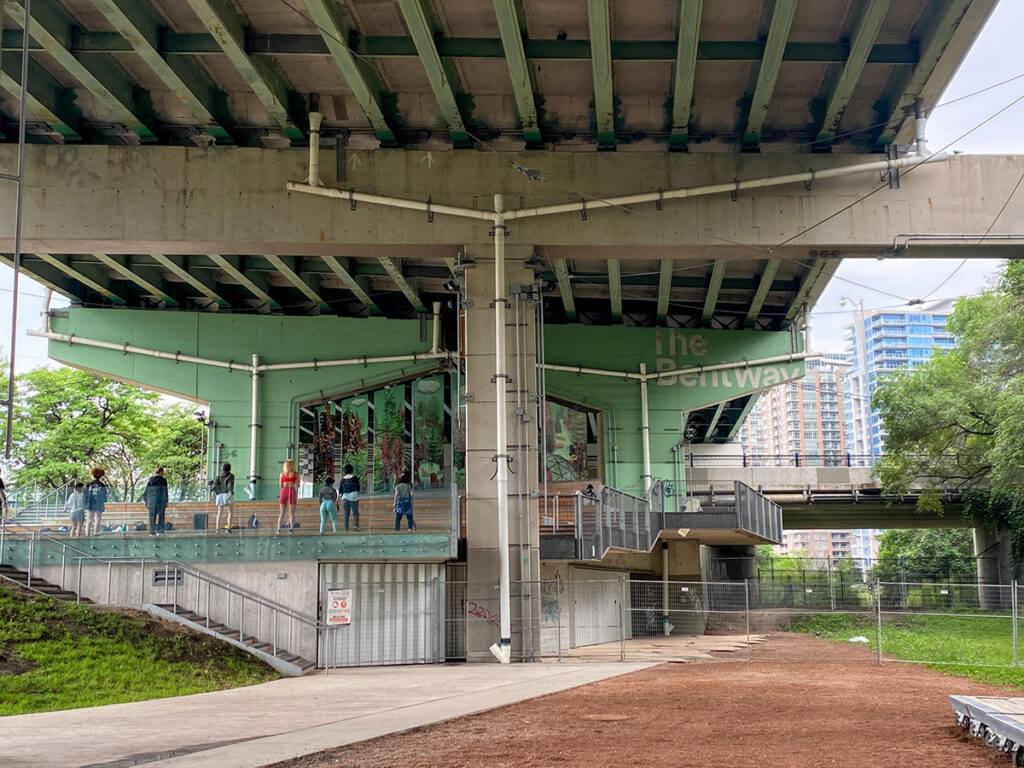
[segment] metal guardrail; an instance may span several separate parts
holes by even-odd
[[[687,467],[865,467],[872,467],[883,456],[870,454],[855,454],[843,452],[767,454],[745,453],[730,455],[688,453],[684,456]]]
[[[603,487],[598,494],[588,495],[576,490],[574,494],[574,526],[577,556],[583,559],[601,559],[609,548],[614,547],[639,551],[649,551],[663,526],[664,516],[664,498],[659,480],[645,499],[607,486]]]
[[[203,617],[207,628],[219,624],[238,631],[240,640],[251,637],[270,644],[274,656],[286,648],[294,652],[295,625],[300,623],[316,633],[318,647],[335,649],[337,644],[327,640],[338,628],[185,563],[146,557],[107,557],[94,555],[65,542],[35,531],[14,532],[6,523],[0,525],[0,554],[8,537],[28,542],[27,586],[31,589],[37,566],[35,561],[41,550],[60,557],[59,588],[75,592],[80,603],[84,565],[106,566],[106,592],[102,604],[116,606],[139,606],[161,600]],[[112,599],[114,566],[121,568],[138,566],[138,600],[117,601]],[[152,584],[147,596],[147,574],[163,585]],[[334,666],[333,659],[323,659],[325,667]],[[126,591],[134,595],[134,585]],[[280,640],[283,632],[288,644]]]

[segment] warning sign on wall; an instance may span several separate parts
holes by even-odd
[[[329,625],[349,625],[351,621],[352,589],[329,589],[326,622]]]

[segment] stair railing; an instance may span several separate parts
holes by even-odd
[[[330,668],[327,657],[330,648],[331,662],[335,662],[337,625],[330,625],[312,616],[279,603],[186,563],[143,556],[98,556],[78,548],[71,544],[35,531],[17,532],[5,530],[6,537],[27,541],[29,550],[27,577],[29,589],[33,578],[35,559],[40,550],[60,555],[60,589],[76,592],[76,602],[80,602],[84,567],[86,563],[107,566],[105,605],[124,605],[112,600],[113,566],[139,566],[140,581],[138,605],[146,604],[146,576],[148,567],[154,582],[162,572],[163,600],[167,603],[169,598],[174,612],[180,607],[205,618],[205,628],[220,634],[212,625],[221,624],[227,629],[232,629],[232,603],[238,603],[235,612],[239,641],[245,644],[247,633],[255,640],[263,640],[261,634],[266,628],[274,657],[280,650],[294,650],[295,624],[304,625],[315,633],[319,643],[323,639],[325,668]],[[72,565],[75,589],[68,589],[67,565]],[[188,576],[195,584],[195,590],[178,590],[181,585]],[[154,585],[149,602],[157,603],[159,586]],[[282,623],[286,624],[287,644],[280,642]],[[203,585],[206,599],[203,606]]]

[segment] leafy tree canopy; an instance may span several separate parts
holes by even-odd
[[[918,580],[924,578],[942,577],[955,581],[972,581],[976,573],[972,533],[969,528],[946,528],[913,530],[893,529],[886,531],[880,536],[878,562],[871,570],[871,578],[884,581]]]

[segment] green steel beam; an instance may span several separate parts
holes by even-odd
[[[424,314],[427,310],[425,304],[403,274],[400,260],[383,257],[378,257],[379,263],[383,266],[387,273],[395,283],[398,288],[412,305],[416,312]]]
[[[588,0],[587,9],[594,93],[594,110],[596,118],[598,149],[611,150],[615,148],[615,104],[611,47],[611,31],[610,0]]]
[[[34,60],[30,57],[28,70],[26,103],[28,113],[37,119],[46,123],[66,140],[79,141],[81,137],[77,130],[81,116],[74,104],[74,93],[69,89],[64,87]],[[8,92],[17,102],[21,96],[21,56],[7,55],[2,57],[2,70],[0,70],[0,88]]]
[[[674,261],[670,259],[663,259],[660,265],[660,272],[658,286],[658,293],[656,314],[658,322],[664,322],[667,318],[670,297],[673,278]]]
[[[189,269],[187,262],[187,257],[172,257],[152,252],[151,255],[160,265],[192,287],[209,301],[206,308],[211,310],[215,307],[230,307],[230,302],[218,294],[213,281],[201,279],[194,271]],[[183,263],[178,263],[180,258]]]
[[[112,117],[136,134],[142,141],[151,142],[157,139],[153,130],[154,116],[143,113],[134,83],[125,72],[108,54],[73,54],[72,48],[76,27],[75,21],[56,0],[31,0],[31,38],[40,44],[43,50],[89,91]],[[8,16],[19,23],[23,20],[23,6],[10,3],[6,5]]]
[[[203,126],[217,139],[235,138],[228,133],[233,122],[224,105],[226,101],[221,91],[201,67],[188,56],[165,57],[160,50],[161,38],[167,25],[149,3],[142,0],[93,0],[93,4],[130,47],[185,106],[199,125]]]
[[[281,257],[274,255],[263,255],[265,259],[297,289],[310,300],[318,311],[330,311],[330,306],[298,272]]]
[[[435,30],[428,17],[424,4],[425,0],[397,0],[400,9],[432,89],[441,114],[448,126],[452,143],[457,147],[469,146],[471,142],[459,108],[453,88],[459,89],[453,72],[443,64],[435,42]]]
[[[728,434],[725,436],[726,440],[732,440],[736,438],[745,420],[760,398],[762,392],[755,392],[749,396],[746,404],[736,418]]]
[[[95,252],[93,256],[100,262],[108,267],[114,272],[120,275],[126,280],[133,283],[144,290],[149,296],[170,306],[177,307],[180,303],[160,287],[150,280],[140,272],[140,268],[129,263],[130,257],[109,255]]]
[[[759,145],[764,124],[771,101],[785,52],[786,45],[797,5],[797,0],[776,0],[763,55],[759,69],[742,142],[743,146],[749,148]]]
[[[883,101],[888,107],[887,122],[876,140],[876,146],[883,146],[894,141],[897,133],[939,62],[973,0],[943,0],[934,4],[941,9],[927,17],[934,21],[919,37],[919,61],[909,75],[895,73],[887,96]]]
[[[706,433],[707,438],[711,438],[716,427],[724,411],[728,401],[724,401],[719,403],[712,417],[707,426]]]
[[[702,314],[702,323],[706,325],[711,322],[716,304],[722,287],[722,283],[726,269],[727,261],[720,259],[715,261],[708,280]]]
[[[252,57],[247,53],[245,43],[247,22],[230,0],[187,0],[188,4],[213,36],[220,48],[266,109],[270,117],[282,130],[289,141],[304,141],[303,129],[308,127],[308,111],[292,91],[291,87],[270,57]]]
[[[375,315],[381,314],[381,311],[360,283],[340,261],[337,257],[331,256],[323,256],[322,258],[331,270],[346,286],[367,309],[370,315]]]
[[[699,42],[699,37],[703,0],[681,0],[680,6],[679,30],[674,77],[672,127],[670,138],[670,148],[677,150],[685,149],[688,141],[688,127],[690,118]]]
[[[351,25],[341,4],[333,0],[305,0],[305,4],[312,20],[321,31],[321,36],[336,64],[383,146],[391,147],[398,146],[395,127],[389,124],[382,107],[381,96],[385,89],[379,75],[367,59],[354,57],[347,43],[350,37]]]
[[[565,259],[554,259],[554,269],[558,284],[566,316],[570,320],[576,320],[577,314],[568,266]]]
[[[802,280],[799,289],[794,297],[784,320],[791,322],[797,317],[804,306],[812,307],[838,267],[840,260],[837,256],[819,256],[812,253],[813,260]]]
[[[540,148],[543,142],[539,124],[530,66],[527,60],[523,44],[523,30],[521,26],[517,0],[493,0],[494,7],[519,115],[527,148]]]
[[[321,35],[250,33],[246,39],[246,52],[251,56],[323,56],[332,53]],[[697,61],[760,62],[764,57],[765,45],[764,41],[700,41],[697,46]],[[479,58],[506,59],[503,40],[499,38],[443,38],[435,41],[439,55],[444,59]],[[851,45],[845,42],[791,42],[786,45],[783,61],[843,65],[850,57]],[[674,41],[612,40],[611,47],[612,60],[657,61],[677,61],[679,44]],[[526,60],[590,60],[590,45],[588,40],[522,40]],[[162,37],[158,50],[164,56],[187,55],[194,56],[223,55],[212,34],[204,33],[179,33],[167,31]],[[357,57],[388,58],[414,58],[418,55],[411,37],[361,37],[349,47]],[[76,53],[131,53],[133,47],[117,32],[81,32],[76,34],[72,51]],[[916,43],[902,44],[874,44],[866,62],[902,66],[914,66],[919,62]],[[21,30],[4,30],[3,49],[20,49]],[[35,42],[30,44],[30,50],[43,50],[42,46]]]
[[[851,41],[850,54],[843,68],[829,99],[828,106],[817,137],[817,150],[825,149],[831,144],[840,121],[863,71],[873,46],[893,0],[870,0],[859,20]]]
[[[621,321],[623,316],[621,282],[621,262],[617,259],[611,259],[607,261],[609,292],[611,307],[611,313],[613,321]]]
[[[83,297],[76,296],[65,286],[60,282],[67,277],[46,264],[32,263],[31,254],[22,254],[20,261],[20,270],[46,288],[59,294],[79,299]],[[0,253],[0,263],[13,269],[14,265],[13,255],[5,253]]]
[[[235,280],[262,302],[267,312],[280,309],[280,304],[270,296],[265,287],[258,284],[254,280],[247,276],[244,269],[225,256],[214,254],[207,254],[208,259]]]
[[[103,296],[115,304],[122,305],[128,303],[123,297],[111,290],[108,285],[100,282],[101,277],[98,273],[91,277],[86,270],[99,272],[95,269],[91,270],[87,266],[77,267],[72,266],[70,258],[65,259],[53,254],[36,253],[35,257],[57,269],[69,277]]]
[[[773,286],[775,277],[781,264],[781,257],[767,260],[758,282],[757,287],[745,320],[745,327],[753,327],[768,295]]]

